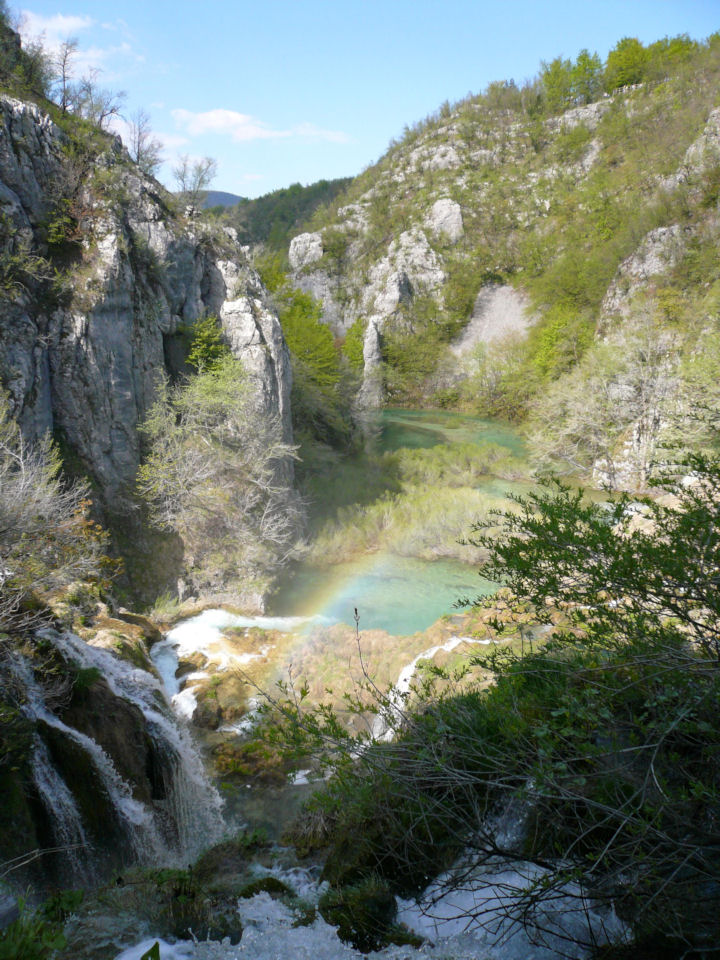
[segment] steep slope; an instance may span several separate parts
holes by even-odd
[[[717,235],[718,168],[717,116],[720,45],[715,36],[703,45],[689,42],[683,63],[669,62],[661,77],[617,90],[557,114],[548,103],[527,106],[513,84],[449,107],[405,134],[375,166],[360,176],[334,205],[322,211],[290,245],[289,260],[294,283],[322,301],[325,323],[348,342],[362,335],[365,373],[360,399],[366,405],[393,402],[461,405],[485,414],[531,419],[531,437],[539,456],[600,473],[623,486],[645,483],[659,429],[667,414],[637,411],[642,386],[625,371],[612,370],[607,405],[621,406],[613,418],[597,409],[592,442],[586,442],[589,426],[571,427],[556,390],[572,376],[588,384],[597,345],[612,341],[615,358],[627,353],[648,322],[662,329],[666,367],[676,371],[675,403],[687,378],[679,372],[678,361],[696,354],[700,337],[714,333],[712,297],[718,277],[710,251]],[[547,443],[548,424],[554,420],[568,426],[568,443]],[[640,434],[651,434],[650,449],[641,450]],[[625,464],[630,447],[637,462]]]
[[[183,344],[194,321],[209,314],[218,316],[235,355],[241,359],[256,383],[258,417],[281,417],[286,441],[291,441],[288,401],[290,383],[287,354],[277,319],[265,304],[262,288],[231,231],[212,232],[186,221],[170,208],[170,199],[156,182],[142,175],[129,161],[119,141],[94,131],[62,130],[40,107],[3,96],[0,100],[0,170],[2,297],[0,377],[28,438],[37,438],[49,430],[60,436],[96,480],[107,502],[133,481],[140,458],[138,427],[153,400],[159,376],[178,373],[184,362]]]

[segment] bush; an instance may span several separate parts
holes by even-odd
[[[81,482],[69,483],[62,478],[59,453],[48,437],[33,446],[25,441],[17,424],[11,419],[5,398],[0,394],[0,629],[10,630],[42,619],[42,608],[32,597],[66,586],[76,580],[102,577],[107,569],[102,551],[106,538],[100,527],[89,518],[88,484]]]
[[[179,533],[192,566],[188,573],[199,591],[245,590],[248,579],[268,576],[283,563],[300,525],[299,507],[290,485],[288,464],[296,451],[281,440],[281,425],[259,412],[255,395],[238,361],[227,355],[184,384],[172,388],[165,384],[143,427],[150,451],[138,474],[138,491],[148,501],[154,523]]]
[[[717,942],[720,892],[716,811],[720,795],[720,728],[716,711],[720,687],[720,596],[715,588],[720,560],[720,462],[694,457],[685,466],[689,482],[679,485],[667,480],[671,501],[641,500],[642,523],[628,497],[608,505],[595,503],[561,485],[518,500],[518,512],[504,514],[501,536],[478,531],[472,540],[490,552],[482,576],[504,582],[517,603],[516,629],[526,622],[528,605],[537,624],[556,624],[542,648],[518,653],[499,647],[493,655],[472,661],[494,673],[496,682],[437,693],[431,680],[403,696],[381,696],[371,685],[354,701],[359,712],[380,711],[397,731],[391,743],[345,735],[327,708],[305,712],[297,701],[279,705],[293,748],[317,749],[335,773],[311,807],[323,813],[327,878],[338,885],[383,880],[396,894],[417,891],[465,850],[467,877],[485,864],[528,865],[538,879],[507,897],[508,915],[518,921],[584,882],[584,895],[615,906],[641,940],[651,933],[703,953]],[[499,832],[497,814],[514,810],[525,829]]]
[[[355,949],[365,952],[381,949],[388,944],[387,936],[395,916],[397,908],[395,900],[386,883],[369,878],[357,885],[338,888],[332,888],[323,894],[318,905],[319,911],[326,922],[338,928],[338,935],[343,942],[350,943]]]
[[[355,386],[356,374],[342,359],[329,327],[322,322],[322,306],[309,295],[291,285],[278,255],[266,255],[258,260],[258,267],[263,281],[272,294],[292,360],[293,373],[292,408],[294,431],[306,448],[318,440],[340,448],[351,445],[354,429],[350,409],[350,396]],[[362,365],[362,345],[360,341],[360,359]]]
[[[216,317],[210,316],[197,320],[192,329],[193,336],[187,360],[188,364],[199,372],[210,370],[230,355],[230,349],[223,339]]]
[[[363,318],[359,316],[354,322],[348,330],[343,345],[343,351],[352,369],[359,372],[363,371],[364,365],[364,344],[365,322]]]
[[[60,925],[43,917],[40,912],[34,912],[28,909],[24,902],[20,902],[21,912],[20,917],[6,928],[0,931],[0,960],[46,960],[58,950],[65,946],[66,942]]]

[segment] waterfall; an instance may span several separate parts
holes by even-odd
[[[50,816],[57,845],[66,848],[66,854],[72,873],[79,873],[84,867],[89,844],[77,804],[69,788],[52,763],[47,747],[40,737],[35,735],[33,745],[33,752],[31,766],[34,782],[44,807]]]
[[[480,639],[456,636],[442,644],[436,645],[421,652],[408,664],[401,670],[397,681],[393,686],[387,696],[387,701],[375,718],[372,729],[372,739],[388,742],[394,738],[396,726],[402,721],[402,712],[408,695],[410,691],[411,682],[416,672],[419,663],[424,660],[431,660],[440,652],[450,652],[461,644],[490,645],[493,641],[486,639]]]
[[[23,659],[13,661],[12,669],[16,676],[23,684],[27,700],[22,710],[30,720],[43,722],[69,739],[87,754],[95,770],[96,776],[123,828],[131,847],[135,859],[140,859],[149,853],[153,859],[161,855],[162,846],[152,813],[146,806],[133,798],[130,786],[121,778],[109,756],[92,738],[65,723],[49,710],[45,703],[44,692],[35,679],[30,663]],[[34,758],[37,768],[44,770],[43,776],[50,780],[54,779],[43,762],[42,754]],[[48,812],[53,816],[53,830],[58,831],[61,827],[54,818],[56,806],[54,801],[50,801]],[[46,631],[45,637],[50,640],[50,634]],[[56,773],[57,782],[63,779]]]
[[[150,673],[120,659],[105,650],[89,646],[73,633],[42,630],[41,639],[51,644],[66,661],[81,669],[97,669],[113,695],[140,710],[151,746],[152,771],[147,771],[153,787],[153,801],[139,800],[106,751],[97,741],[61,718],[35,675],[31,659],[15,653],[7,661],[15,685],[23,692],[21,710],[38,728],[32,744],[31,767],[34,785],[51,824],[52,834],[58,846],[70,846],[68,867],[85,876],[91,863],[88,825],[83,822],[83,805],[57,765],[56,751],[43,740],[42,728],[59,736],[58,742],[67,741],[79,756],[84,756],[92,773],[92,784],[82,783],[82,787],[97,790],[111,810],[115,821],[100,829],[104,840],[111,840],[114,827],[124,837],[129,861],[185,864],[222,835],[221,799],[205,776],[202,763],[186,729],[177,722],[167,702],[160,682]]]
[[[165,778],[167,797],[164,802],[168,816],[178,834],[173,846],[182,863],[193,858],[204,848],[220,838],[224,829],[221,797],[206,777],[202,762],[185,725],[178,721],[169,707],[162,684],[149,672],[134,667],[103,649],[89,646],[71,632],[56,636],[55,645],[67,657],[100,670],[113,693],[138,707],[144,715],[150,737],[170,770],[170,776]]]

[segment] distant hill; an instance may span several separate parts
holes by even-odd
[[[286,188],[282,188],[255,199],[236,198],[236,205],[229,208],[225,215],[227,222],[237,230],[242,243],[249,244],[264,243],[276,250],[286,250],[291,238],[319,207],[329,204],[351,184],[353,178],[340,178],[332,180],[323,179],[306,186],[296,183]],[[217,196],[233,196],[210,191],[207,199]],[[206,203],[208,207],[214,204]]]
[[[368,404],[459,407],[481,415],[524,420],[531,455],[547,465],[626,488],[643,487],[672,446],[717,442],[698,412],[720,405],[717,371],[720,366],[720,35],[698,42],[684,35],[643,46],[638,40],[621,39],[604,62],[584,51],[575,63],[558,58],[520,88],[510,80],[440,110],[406,131],[377,162],[297,229],[287,254],[293,283],[322,302],[323,319],[364,374],[361,400]]]
[[[248,202],[247,199],[229,192],[209,190],[203,204],[204,208],[221,207],[231,207],[241,202]]]

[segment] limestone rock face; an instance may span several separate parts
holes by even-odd
[[[259,416],[277,418],[281,421],[284,442],[292,443],[290,407],[291,370],[289,353],[277,318],[268,305],[264,289],[257,274],[247,263],[236,259],[216,262],[225,295],[218,312],[224,330],[234,354],[242,359],[246,369],[255,383],[256,408]]]
[[[290,244],[288,257],[292,271],[300,270],[309,265],[318,261],[323,256],[323,247],[321,233],[303,233],[293,239]]]
[[[628,313],[632,296],[640,287],[652,277],[660,275],[672,268],[682,254],[682,230],[678,224],[667,227],[661,227],[651,231],[644,237],[637,250],[621,264],[603,300],[601,307],[601,317],[606,318],[613,315],[624,316]]]
[[[152,403],[159,378],[180,370],[184,359],[180,345],[187,325],[206,315],[219,316],[234,354],[244,363],[256,387],[258,417],[279,417],[286,440],[291,440],[289,401],[290,366],[279,323],[266,301],[263,288],[232,231],[211,232],[182,220],[173,212],[160,185],[134,168],[118,140],[108,137],[108,149],[93,158],[85,169],[77,169],[68,158],[65,134],[38,107],[0,95],[0,252],[10,255],[22,253],[31,271],[36,258],[47,272],[58,252],[49,248],[47,225],[72,202],[77,234],[63,255],[72,259],[59,294],[43,276],[21,277],[3,289],[0,316],[0,380],[27,437],[34,440],[49,431],[61,436],[97,482],[104,500],[110,504],[133,482],[140,458],[139,426]]]
[[[464,235],[464,230],[461,207],[458,203],[448,198],[441,198],[434,203],[426,219],[426,225],[437,235],[443,235],[452,242],[459,240]]]
[[[358,399],[359,408],[373,409],[381,406],[383,398],[383,391],[381,371],[382,353],[381,348],[381,329],[383,318],[376,315],[369,319],[365,332],[363,344],[364,374],[363,381]]]
[[[361,298],[363,307],[382,317],[387,317],[397,310],[398,306],[418,293],[431,294],[438,292],[446,278],[437,255],[430,245],[424,230],[416,229],[404,232],[390,244],[387,255],[378,261],[370,270],[368,283]]]
[[[303,233],[291,240],[288,256],[292,274],[292,281],[294,285],[317,300],[322,306],[322,319],[332,330],[336,336],[342,336],[346,332],[347,326],[339,300],[338,280],[321,266],[311,271],[307,269],[319,261],[323,255],[323,243],[321,233]]]
[[[347,319],[340,303],[338,278],[322,269],[317,269],[310,273],[299,272],[292,275],[292,280],[295,286],[309,294],[322,305],[322,321],[328,325],[336,336],[343,336],[353,319]]]
[[[520,336],[526,334],[532,322],[527,296],[510,285],[496,284],[488,284],[481,289],[476,299],[471,319],[459,338],[452,344],[450,349],[455,356],[461,357],[471,352],[475,346],[481,343],[488,344],[514,334]]]

